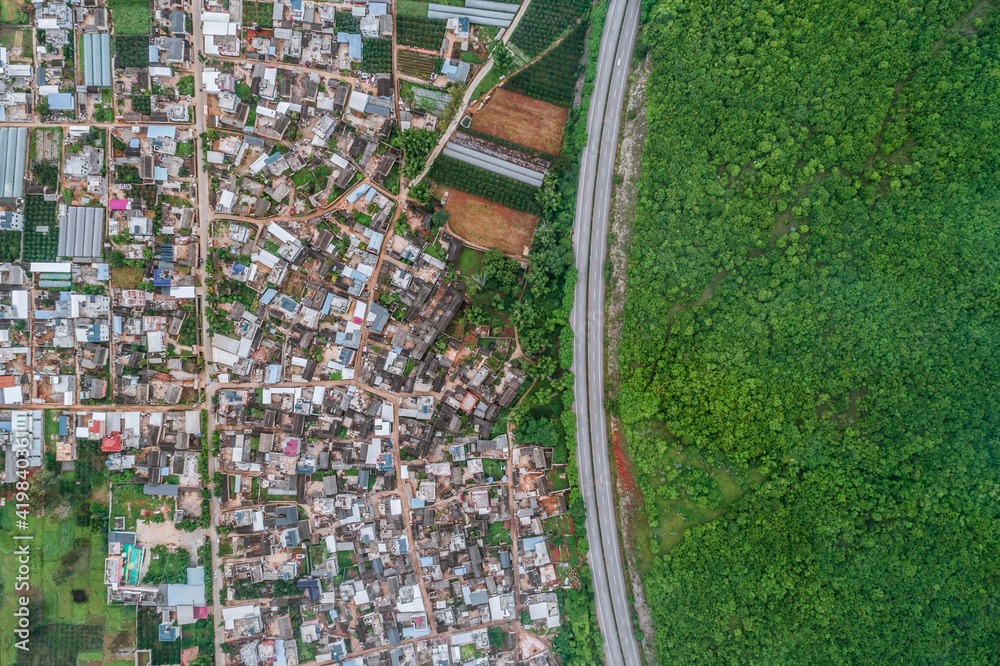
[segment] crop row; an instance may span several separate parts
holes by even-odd
[[[383,73],[388,73],[392,71],[392,46],[391,41],[374,38],[364,38],[362,44],[362,71],[372,74]]]
[[[58,243],[58,235],[56,214],[57,210],[57,202],[48,202],[41,196],[27,196],[25,202],[23,250],[22,260],[30,262],[35,261],[53,261],[57,259]],[[37,227],[48,227],[48,232],[37,232]]]
[[[400,50],[397,57],[400,71],[404,73],[423,78],[428,78],[433,73],[435,64],[435,57],[427,54],[404,50]]]
[[[590,5],[589,0],[547,0],[543,2],[531,2],[510,40],[526,54],[533,57],[542,53],[555,38],[560,35],[581,16]]]
[[[537,62],[510,79],[504,86],[508,90],[560,106],[571,107],[574,98],[575,86],[580,70],[586,32],[586,24],[580,24],[566,36],[562,42]]]
[[[115,35],[115,49],[118,60],[118,66],[121,68],[134,67],[147,67],[149,63],[149,36],[141,34],[139,35]]]
[[[529,214],[539,215],[541,210],[536,198],[537,188],[510,178],[444,155],[438,155],[428,175],[437,184],[447,187],[453,187],[468,193]]]
[[[444,21],[402,16],[398,16],[397,21],[397,41],[401,44],[421,48],[436,50],[440,49],[446,33],[446,25]]]

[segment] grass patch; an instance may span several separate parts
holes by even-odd
[[[15,0],[0,0],[0,23],[4,24],[23,25],[29,24],[31,20],[29,15],[25,12],[26,6]]]
[[[478,250],[467,247],[465,247],[460,254],[457,263],[456,269],[464,276],[472,276],[476,274],[482,266],[484,253]]]
[[[148,35],[152,15],[148,9],[146,3],[136,4],[119,0],[109,0],[108,5],[112,12],[114,31],[116,35]]]
[[[243,23],[246,27],[256,22],[259,28],[266,29],[273,29],[273,23],[272,15],[273,11],[273,3],[255,2],[243,3]]]
[[[136,289],[143,280],[144,272],[144,268],[128,267],[123,267],[119,268],[110,268],[111,278],[111,283],[113,286],[125,289]]]

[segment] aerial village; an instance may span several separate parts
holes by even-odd
[[[501,176],[521,188],[522,205],[486,200],[443,176],[406,191],[423,162],[408,166],[410,130],[436,138],[450,125],[520,4],[469,0],[462,6],[420,2],[206,2],[199,12],[188,3],[86,0],[69,4],[35,3],[0,25],[0,443],[5,483],[17,482],[21,456],[49,498],[37,516],[39,531],[63,529],[97,574],[62,563],[67,598],[45,598],[45,619],[101,627],[101,637],[80,638],[80,661],[149,664],[342,664],[346,666],[556,665],[551,642],[564,625],[563,591],[576,587],[579,562],[570,514],[566,445],[515,435],[518,405],[535,387],[512,321],[538,213],[533,197],[559,147],[567,109],[547,103],[554,122],[537,130],[547,145],[517,150],[520,138],[487,140],[490,123],[518,102],[503,90],[471,106],[438,158]],[[511,46],[515,66],[531,59]]]

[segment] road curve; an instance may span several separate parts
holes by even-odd
[[[582,153],[574,235],[574,244],[578,277],[570,324],[574,332],[574,397],[577,413],[577,457],[580,487],[587,511],[587,529],[590,545],[588,556],[593,580],[598,623],[604,637],[605,664],[640,666],[641,660],[631,623],[631,613],[618,544],[616,518],[609,466],[603,400],[603,305],[605,248],[611,184],[617,146],[621,112],[638,25],[640,0],[610,0],[597,61],[597,69],[587,122],[588,141]],[[595,289],[602,295],[593,301]]]

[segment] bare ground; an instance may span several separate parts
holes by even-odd
[[[618,387],[621,380],[618,351],[621,340],[627,269],[627,256],[631,246],[633,221],[636,210],[637,188],[640,175],[642,153],[647,131],[645,104],[645,92],[651,64],[647,58],[642,67],[635,69],[627,100],[616,173],[622,181],[615,189],[609,237],[608,260],[611,269],[607,289],[607,314],[606,318],[607,354],[606,363],[609,387]],[[647,665],[656,665],[655,638],[652,616],[646,599],[639,568],[639,560],[633,539],[622,538],[635,612],[644,638],[641,643]],[[627,476],[616,469],[616,483],[620,505],[619,510],[623,531],[628,531],[628,522],[634,511],[642,511],[643,502],[640,495]],[[619,442],[617,419],[610,419],[610,426],[614,429],[612,441]]]

